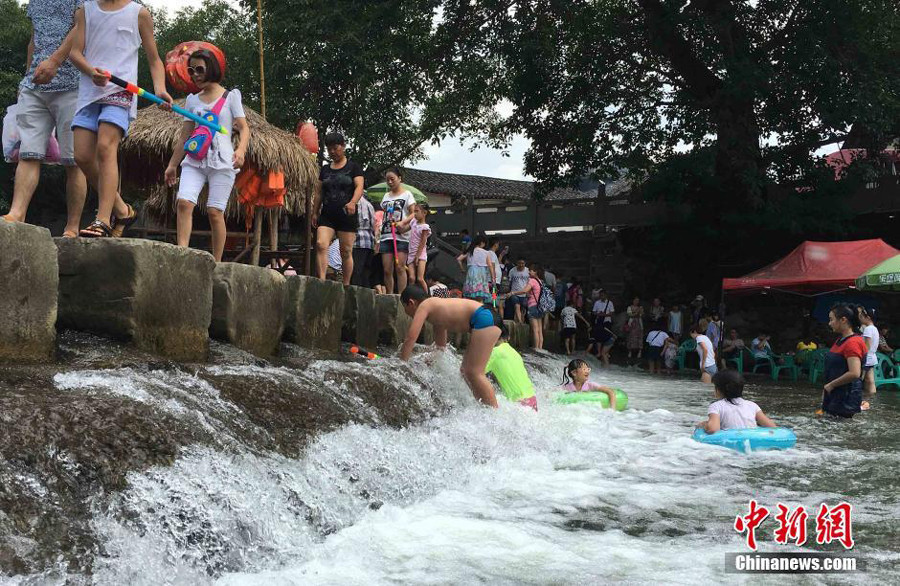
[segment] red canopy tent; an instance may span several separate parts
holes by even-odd
[[[785,257],[763,268],[738,278],[723,278],[723,292],[746,293],[770,289],[805,295],[817,295],[853,287],[855,279],[879,263],[900,253],[900,252],[880,239],[840,242],[819,242],[805,241]]]

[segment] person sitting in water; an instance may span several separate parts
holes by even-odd
[[[496,345],[492,351],[485,368],[485,374],[491,374],[496,379],[501,390],[507,399],[533,409],[538,410],[533,384],[529,377],[520,354],[509,344],[509,332],[502,320],[498,325],[501,333]]]
[[[834,333],[840,336],[825,356],[824,373],[825,383],[823,389],[822,404],[816,415],[827,414],[839,417],[850,418],[857,413],[868,408],[868,403],[862,400],[862,369],[868,349],[863,337],[858,332],[860,325],[859,313],[856,305],[843,303],[834,306],[829,313],[829,325]]]
[[[405,311],[412,319],[406,338],[402,346],[400,356],[401,360],[408,361],[421,331],[426,321],[433,325],[435,344],[440,348],[446,347],[448,332],[470,332],[470,339],[462,361],[461,373],[477,400],[494,408],[498,407],[497,400],[492,385],[485,375],[485,369],[493,348],[500,336],[499,317],[481,303],[472,299],[462,299],[430,297],[426,291],[417,285],[409,285],[402,292],[400,298]]]
[[[591,368],[589,364],[581,359],[574,359],[565,367],[562,388],[568,392],[580,392],[597,391],[606,393],[609,398],[609,404],[611,409],[616,410],[616,393],[615,389],[592,382],[588,380],[591,372]]]
[[[715,389],[714,393],[717,400],[710,404],[708,410],[708,419],[697,424],[696,427],[702,428],[708,433],[714,433],[720,430],[762,427],[776,427],[775,423],[767,416],[755,402],[743,399],[742,394],[745,382],[741,374],[735,370],[728,369],[716,373],[711,379]]]

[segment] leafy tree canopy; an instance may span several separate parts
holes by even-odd
[[[578,0],[486,1],[446,0],[443,4],[444,27],[455,27],[459,50],[445,57],[444,72],[464,83],[454,68],[461,62],[464,70],[478,69],[482,78],[470,93],[488,104],[507,98],[515,107],[506,119],[487,116],[470,125],[470,130],[498,145],[519,132],[533,140],[525,161],[526,172],[547,183],[574,179],[592,170],[601,175],[623,167],[642,178],[683,149],[712,149],[712,192],[756,207],[763,206],[770,182],[800,179],[812,166],[811,150],[842,138],[852,126],[867,129],[865,136],[874,148],[881,148],[900,128],[900,5],[894,0],[759,0],[751,3],[732,0]]]

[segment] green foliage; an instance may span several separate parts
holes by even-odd
[[[0,21],[3,25],[0,29],[0,106],[4,115],[7,106],[16,102],[19,84],[25,72],[27,47],[31,34],[31,21],[27,18],[24,7],[15,0],[0,0]],[[7,213],[12,197],[12,181],[15,167],[0,160],[0,213]]]
[[[474,100],[459,96],[452,86],[442,84],[437,72],[441,54],[448,50],[447,43],[437,36],[434,23],[439,0],[414,0],[367,2],[344,0],[281,0],[263,2],[266,61],[268,119],[279,126],[292,129],[300,120],[312,120],[318,128],[321,141],[327,131],[340,131],[348,138],[350,153],[364,164],[377,168],[416,159],[423,142],[444,136],[458,125],[463,112]],[[243,0],[243,5],[255,15],[256,1]]]
[[[210,0],[197,9],[184,7],[171,17],[160,11],[153,11],[155,35],[160,56],[164,61],[167,52],[183,41],[208,41],[220,48],[225,54],[227,63],[224,86],[240,89],[245,103],[258,109],[259,97],[258,64],[255,18],[241,9],[233,6],[225,0]],[[145,60],[141,58],[139,77],[141,86],[152,90],[152,84]]]
[[[446,56],[444,63],[450,72],[458,65],[492,77],[487,84],[481,78],[469,93],[488,105],[506,97],[515,107],[507,119],[490,114],[469,127],[490,142],[501,143],[514,133],[523,133],[533,142],[524,162],[527,173],[551,184],[595,171],[599,176],[626,167],[638,178],[647,177],[685,148],[712,149],[716,196],[756,208],[764,207],[767,190],[774,181],[801,180],[813,166],[811,151],[844,135],[853,124],[867,128],[874,149],[900,130],[900,5],[894,0],[854,0],[843,2],[820,0],[761,0],[751,3],[732,0],[535,0],[523,2],[448,0],[443,3],[444,27],[455,27],[465,51]],[[463,84],[467,76],[450,74]],[[760,146],[775,139],[777,146]]]
[[[27,47],[31,34],[31,22],[27,17],[24,8],[15,0],[0,0],[0,21],[4,24],[0,29],[0,104],[3,108],[15,102],[19,83],[25,72]]]

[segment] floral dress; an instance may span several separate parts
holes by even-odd
[[[642,320],[643,312],[643,307],[630,305],[626,311],[627,316],[626,329],[627,327],[626,346],[628,350],[641,350],[643,346],[644,336]]]

